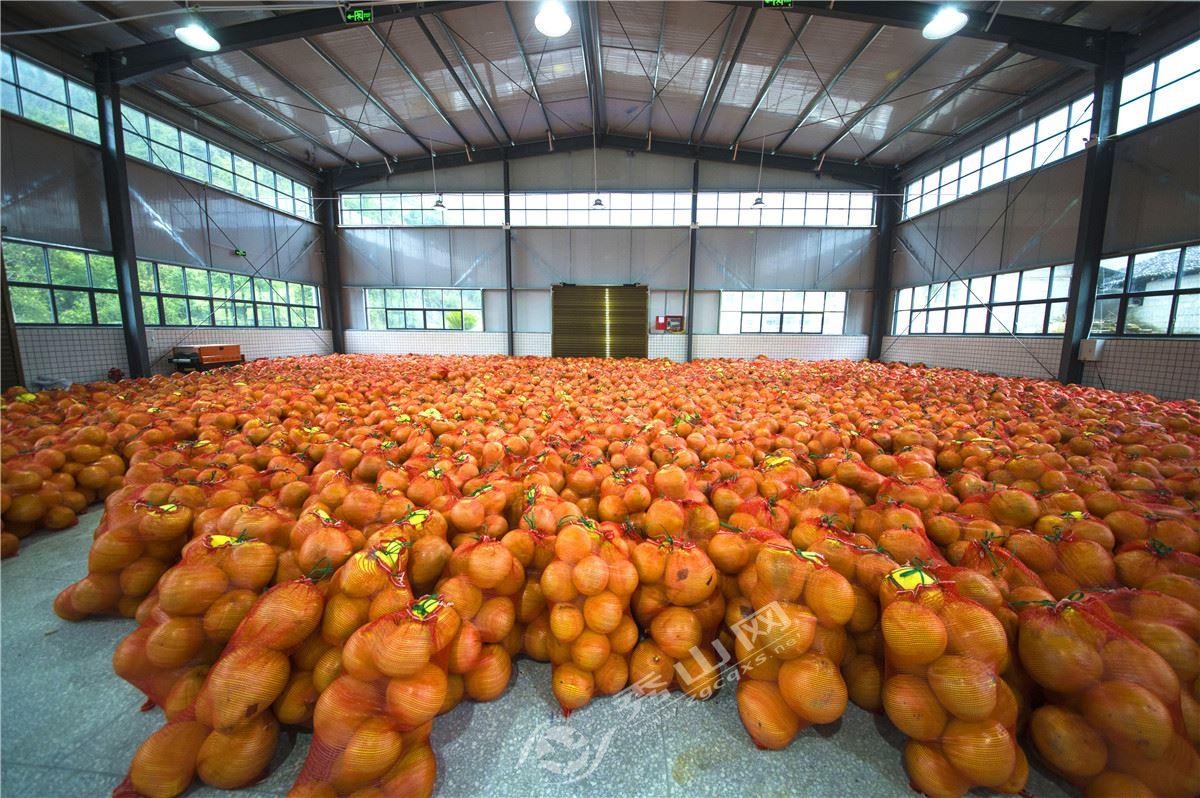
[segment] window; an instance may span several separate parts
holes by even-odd
[[[847,296],[845,292],[799,291],[721,291],[719,334],[757,333],[783,333],[839,335],[843,333]]]
[[[1183,47],[1125,75],[1122,82],[1117,128],[1117,133],[1122,134],[1188,109],[1200,103],[1200,38]]]
[[[316,285],[292,282],[214,270],[145,261],[138,261],[138,272],[144,321],[149,326],[286,327],[320,327],[319,292]]]
[[[127,155],[200,182],[205,183],[292,215],[311,220],[313,216],[311,189],[304,185],[165,121],[125,104],[122,108],[125,148]]]
[[[1091,325],[1091,334],[1095,336],[1123,335],[1130,336],[1200,335],[1200,244],[1187,247],[1154,251],[1108,258],[1101,261],[1095,309]]]
[[[14,323],[21,324],[100,325],[119,325],[122,321],[114,263],[111,256],[80,250],[5,241],[2,247]]]
[[[1090,133],[1092,98],[1090,93],[1051,111],[996,140],[908,184],[904,194],[904,218],[909,218],[1082,151]]]
[[[1071,265],[1061,265],[905,288],[895,292],[892,335],[931,334],[959,335],[964,334],[1029,335],[1060,334],[1065,330],[1066,305],[1071,273]]]
[[[365,292],[368,329],[375,330],[394,329],[484,331],[482,291],[477,289],[406,288],[366,288]]]
[[[61,73],[5,49],[0,54],[0,107],[13,114],[95,143],[99,141],[96,98],[92,88],[66,77]]]
[[[755,204],[760,195],[755,192],[717,191],[702,191],[697,193],[697,221],[700,226],[737,226],[750,227],[767,226],[798,227],[805,226],[828,227],[871,227],[874,223],[874,195],[869,192],[808,192],[802,191],[762,192],[762,205]]]
[[[501,192],[446,193],[440,194],[415,192],[409,193],[366,194],[342,194],[340,198],[340,217],[342,226],[502,226],[504,222],[504,196]],[[441,208],[437,205],[440,198]]]
[[[607,192],[516,192],[510,194],[512,224],[516,226],[539,227],[569,226],[576,227],[606,226],[647,227],[690,227],[692,196],[690,191],[673,191]],[[598,199],[602,205],[594,205]]]

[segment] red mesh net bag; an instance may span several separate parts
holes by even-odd
[[[277,565],[277,554],[271,546],[251,538],[209,535],[186,545],[181,560],[164,574],[146,603],[141,626],[119,643],[113,657],[114,671],[147,695],[148,705],[161,705],[169,719],[190,706],[198,684],[274,576]]]
[[[540,587],[548,607],[549,635],[546,639],[547,653],[553,666],[552,689],[565,714],[587,705],[595,694],[612,695],[626,686],[630,675],[629,655],[638,639],[638,630],[629,610],[630,599],[638,584],[637,569],[629,558],[631,545],[615,525],[605,524],[597,527],[587,518],[565,524],[555,538],[555,557],[540,574]]]
[[[295,798],[314,796],[349,796],[365,789],[380,795],[429,796],[436,778],[436,759],[427,742],[433,718],[441,711],[448,695],[446,661],[449,647],[460,630],[461,620],[453,608],[433,596],[424,596],[401,611],[388,614],[360,628],[350,638],[343,652],[343,672],[320,695],[313,718],[313,739],[305,762],[289,794]]]
[[[1093,540],[1077,537],[1072,532],[1043,536],[1030,532],[1016,531],[1005,540],[1004,546],[1040,578],[1046,589],[1056,598],[1062,598],[1078,590],[1099,589],[1110,589],[1118,586],[1116,569],[1110,550]]]
[[[657,692],[662,689],[677,688],[693,699],[708,699],[718,687],[719,663],[713,645],[721,628],[727,602],[719,587],[719,574],[703,548],[688,540],[659,538],[640,541],[633,548],[630,556],[637,573],[638,585],[631,602],[633,618],[650,636],[638,644],[632,653],[630,679],[638,692]]]
[[[855,612],[856,596],[851,583],[819,554],[797,550],[786,544],[768,543],[761,547],[752,565],[748,565],[739,579],[745,595],[730,605],[726,618],[735,639],[734,654],[741,673],[737,689],[738,714],[751,738],[758,748],[775,749],[785,748],[803,727],[833,722],[844,713],[849,693],[839,668],[850,649],[845,627]]]
[[[1000,675],[1009,664],[1010,650],[1003,626],[984,606],[960,596],[952,584],[941,582],[921,566],[906,566],[893,571],[880,587],[881,623],[887,672],[882,695],[885,714],[908,739],[903,759],[913,788],[928,795],[961,795],[975,787],[986,787],[1005,793],[1018,793],[1024,788],[1029,766],[1016,739],[1019,705],[1016,695]]]
[[[1047,702],[1032,713],[1029,732],[1038,753],[1052,769],[1081,789],[1100,794],[1150,794],[1164,798],[1183,798],[1200,794],[1200,755],[1185,726],[1180,703],[1180,683],[1167,661],[1114,623],[1110,608],[1069,599],[1056,603],[1029,604],[1021,613],[1019,656],[1027,672],[1046,692]]]
[[[247,786],[262,777],[275,751],[280,726],[271,708],[289,684],[292,652],[304,644],[319,625],[324,601],[322,588],[307,579],[278,585],[261,596],[240,624],[223,653],[209,671],[192,704],[144,741],[134,756],[126,779],[114,792],[114,796],[174,796],[183,793],[197,776],[212,787],[231,789]]]
[[[525,589],[526,577],[524,567],[503,542],[487,536],[466,540],[456,548],[447,566],[447,576],[438,584],[437,595],[455,609],[462,622],[461,628],[447,650],[447,666],[456,696],[465,696],[477,701],[491,701],[499,698],[507,688],[513,672],[511,657],[520,651],[524,640],[523,630],[517,621],[517,602]]]
[[[1131,542],[1120,547],[1114,558],[1118,579],[1123,586],[1137,588],[1150,586],[1153,580],[1170,575],[1185,577],[1190,580],[1200,581],[1200,556],[1177,550],[1152,537],[1147,541]]]

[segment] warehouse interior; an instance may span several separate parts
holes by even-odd
[[[1200,325],[1200,7],[1191,2],[650,2],[301,2],[289,0],[8,0],[0,10],[4,435],[5,531],[23,539],[3,567],[3,789],[19,795],[98,795],[116,787],[162,714],[134,712],[143,695],[112,674],[111,651],[133,628],[133,604],[76,625],[54,597],[89,564],[85,553],[116,511],[103,505],[138,461],[112,430],[132,413],[182,446],[205,448],[212,414],[198,404],[167,420],[138,397],[196,396],[206,404],[234,386],[287,386],[332,407],[360,401],[355,381],[390,372],[395,405],[373,395],[375,413],[430,403],[428,424],[449,423],[432,404],[440,383],[502,403],[544,393],[597,425],[575,402],[588,385],[657,385],[671,398],[688,386],[738,382],[824,406],[833,426],[860,422],[831,392],[844,383],[916,418],[923,397],[907,384],[970,385],[977,412],[995,391],[1020,396],[996,417],[1060,418],[1079,397],[1099,397],[1089,420],[1119,419],[1112,445],[1137,448],[1110,468],[1156,483],[1101,486],[1179,498],[1150,522],[1179,513],[1192,560],[1199,553]],[[733,688],[704,703],[673,700],[642,726],[598,701],[563,723],[550,690],[550,666],[521,658],[503,700],[459,706],[433,725],[438,795],[718,795],[731,778],[748,794],[910,794],[910,749],[885,715],[852,707],[832,726],[812,726],[782,758],[746,738]],[[56,526],[49,511],[24,519],[6,508],[41,489],[20,487],[12,462],[49,446],[49,427],[25,421],[54,399],[54,429],[108,424],[94,441],[117,468]],[[293,787],[309,748],[304,730],[274,751],[269,770],[236,795],[343,795]],[[1088,783],[1029,754],[1029,792],[1039,795],[1081,794]],[[1092,445],[1056,431],[1040,442],[1080,475]],[[930,448],[931,475],[948,480],[970,466],[944,464],[938,448],[963,444],[939,430],[908,445]],[[634,370],[625,384],[591,360],[572,375],[559,358],[587,356]],[[632,440],[655,421],[620,397]],[[1133,795],[1126,782],[1096,783],[1085,795]],[[432,784],[362,791],[362,795],[427,794]],[[831,477],[814,456],[798,489]],[[695,420],[671,412],[685,450]],[[1172,443],[1124,439],[1137,424]],[[1003,462],[977,469],[994,491]],[[135,776],[114,795],[149,794]],[[119,398],[102,421],[78,419]],[[209,781],[188,795],[227,794]],[[1200,600],[1200,569],[1186,590]]]

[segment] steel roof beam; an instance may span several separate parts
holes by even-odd
[[[998,14],[993,17],[988,11],[962,8],[969,20],[957,36],[1000,42],[1017,51],[1078,66],[1094,67],[1104,61],[1106,31],[1062,24],[1057,22]],[[830,3],[825,0],[795,0],[784,12],[813,14],[841,19],[915,29],[921,29],[928,23],[936,9],[934,4],[899,0],[867,2],[848,0]],[[722,0],[726,4],[758,8],[762,3],[746,0]],[[1126,37],[1118,35],[1116,42],[1119,46]]]
[[[399,118],[395,113],[378,99],[369,88],[309,38],[305,37],[301,40],[311,49],[318,58],[332,68],[363,95],[365,99],[373,105],[381,112],[403,133],[415,142],[427,154],[431,153],[429,147],[412,132],[404,121]]]
[[[668,2],[663,1],[660,19],[660,30],[655,59],[653,74],[651,81],[652,89],[648,107],[647,128],[648,138],[652,133],[654,106],[658,96],[658,89],[657,85],[660,71],[666,28],[666,19]]]
[[[595,135],[601,135],[607,130],[606,109],[602,72],[602,62],[599,55],[599,33],[592,30],[591,3],[580,0],[576,4],[576,8],[579,25],[580,45],[583,52],[585,69],[585,79],[591,108],[592,126]]]
[[[872,149],[857,160],[861,162],[866,162],[900,138],[911,131],[971,88],[1016,54],[1006,49],[998,52],[978,67],[954,88],[947,90],[933,102],[927,105],[901,127],[883,139]]]
[[[374,25],[367,28],[380,44],[406,75],[417,87],[419,91],[444,123],[453,130],[463,143],[469,147],[474,147],[467,138],[454,123],[423,80]]]
[[[343,117],[310,92],[294,82],[274,67],[250,50],[246,50],[243,54],[266,72],[279,81],[290,90],[303,97],[321,112],[330,117],[340,125],[345,128],[356,138],[376,151],[386,160],[392,159],[395,155],[389,153],[373,141],[353,123]]]
[[[501,140],[479,108],[471,94],[428,27],[419,15],[414,17],[416,23],[426,38],[428,42],[470,105],[489,134],[498,144]]]
[[[895,171],[888,167],[861,165],[828,159],[820,166],[810,158],[782,155],[766,155],[763,160],[764,167],[810,173],[819,172],[826,176],[876,190],[886,175]],[[463,152],[449,152],[438,156],[440,168],[446,168],[545,155],[545,142],[527,142],[510,147],[502,146],[476,149],[469,158]],[[729,150],[723,146],[703,146],[655,138],[649,151],[657,154],[724,163],[730,163]],[[334,187],[340,191],[388,177],[389,173],[380,163],[344,170],[335,168],[322,171],[333,173]],[[640,151],[647,150],[642,137],[603,135],[596,138],[596,147]],[[564,152],[591,150],[593,143],[591,134],[558,138],[554,150]],[[392,171],[397,174],[421,172],[429,169],[429,158],[411,158],[392,163]]]
[[[743,134],[751,122],[764,101],[768,91],[785,63],[789,60],[799,38],[803,35],[813,18],[810,14],[802,22],[797,33],[789,42],[788,46],[772,68],[760,89],[752,105],[749,113],[734,137],[733,141],[729,146],[730,150],[735,148],[739,143]]]
[[[221,45],[221,54],[348,28],[341,7],[329,6],[215,28],[211,32]],[[173,38],[113,51],[114,79],[122,83],[135,82],[158,73],[176,70],[199,58],[208,57]],[[481,2],[412,2],[392,4],[377,4],[372,6],[374,24],[413,17],[433,11],[446,11],[477,6]]]
[[[713,60],[713,67],[706,84],[705,91],[692,126],[689,133],[688,142],[691,143],[695,137],[696,128],[707,104],[722,62],[727,44],[736,21],[737,9],[733,9],[719,48],[716,56]]]
[[[811,99],[800,113],[795,124],[773,149],[770,153],[775,154],[798,130],[806,124],[820,103],[822,99],[829,98],[831,106],[833,105],[831,93],[834,88],[881,33],[884,29],[884,25],[878,25],[867,34],[854,51]],[[835,106],[834,112],[839,113]]]
[[[698,142],[703,142],[707,132],[716,112],[735,67],[738,63],[741,51],[749,34],[759,7],[754,5],[750,11],[725,71],[719,88],[715,96],[705,123],[698,138]]]
[[[495,119],[510,146],[515,143],[512,136],[507,129],[502,118],[491,103],[490,94],[484,86],[463,50],[454,34],[449,30],[440,15],[435,13],[433,17],[438,23],[444,35],[451,44],[463,67],[485,106]]]
[[[540,96],[535,74],[531,66],[527,53],[508,3],[503,3],[504,9],[509,22],[520,57],[531,82],[531,94],[538,105],[544,119],[548,136],[553,140],[553,130],[547,110]]]
[[[932,47],[881,92],[855,113],[834,138],[812,157],[818,159],[826,155],[830,149],[838,144],[847,136],[869,115],[880,107],[882,103],[922,68],[946,46],[951,40],[947,39],[939,42]]]

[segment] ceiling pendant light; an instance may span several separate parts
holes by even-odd
[[[436,199],[431,208],[436,211],[444,211],[445,207],[442,193],[438,192],[436,178],[436,154],[432,146],[433,142],[430,140],[429,145],[433,183],[433,190],[436,195]]]
[[[591,210],[604,210],[604,204],[598,193],[597,147],[596,142],[595,130],[593,128],[593,191],[595,198],[592,204]]]
[[[950,36],[961,30],[968,21],[967,15],[953,6],[941,6],[922,31],[923,37],[931,40],[942,39]]]
[[[571,19],[560,0],[545,0],[541,5],[535,18],[534,23],[537,30],[548,38],[555,38],[563,36],[571,30]]]
[[[205,52],[215,52],[221,49],[221,44],[198,19],[189,16],[188,23],[175,28],[174,35],[179,41],[192,48]]]
[[[767,207],[763,197],[761,189],[761,182],[763,166],[763,162],[765,153],[765,137],[761,138],[760,153],[760,164],[759,162],[756,190],[757,195],[751,207],[760,210]]]

